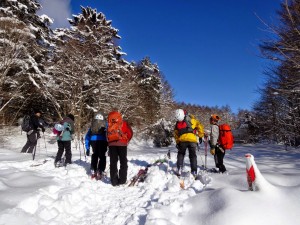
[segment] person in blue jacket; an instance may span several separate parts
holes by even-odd
[[[96,113],[92,121],[91,126],[86,134],[85,139],[86,155],[89,156],[90,154],[90,146],[92,147],[93,153],[91,157],[91,178],[101,179],[102,176],[105,171],[106,165],[106,154],[107,150],[106,129],[106,122],[104,114],[100,112]]]

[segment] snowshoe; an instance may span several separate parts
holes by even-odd
[[[90,172],[91,179],[96,179],[97,175],[94,170],[91,170],[91,174]]]
[[[210,168],[212,169],[207,169],[207,172],[212,173],[219,173],[219,171],[215,168]]]
[[[173,173],[178,177],[180,177],[182,174],[182,169],[179,169],[175,168],[174,170],[173,168]]]
[[[101,180],[102,178],[102,174],[99,170],[96,174],[96,178],[95,176],[96,180]]]
[[[196,171],[194,171],[191,173],[195,180],[196,180],[198,175]]]
[[[61,161],[57,161],[59,162],[55,162],[54,165],[56,168],[63,167],[64,165],[65,164]]]

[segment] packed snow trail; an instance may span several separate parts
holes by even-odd
[[[137,224],[144,224],[149,210],[160,205],[180,206],[182,201],[194,195],[202,190],[203,186],[199,181],[195,181],[189,189],[180,191],[180,187],[178,178],[170,173],[169,166],[172,162],[162,164],[155,166],[149,167],[146,181],[134,187],[123,186],[113,187],[110,183],[109,176],[100,181],[92,180],[88,175],[90,163],[78,159],[72,164],[66,167],[55,168],[53,163],[54,161],[53,157],[48,157],[44,164],[44,159],[40,159],[34,162],[30,160],[22,162],[6,162],[7,166],[15,165],[14,171],[6,171],[11,174],[12,183],[16,184],[16,179],[20,182],[20,193],[26,191],[26,185],[21,184],[29,182],[23,182],[22,177],[25,179],[30,179],[30,186],[36,186],[36,190],[31,194],[29,198],[24,199],[11,209],[7,209],[1,213],[0,221],[10,221],[5,224],[17,224],[21,221],[26,221],[26,224],[49,224],[53,225],[70,224]],[[135,158],[129,158],[128,181],[139,169],[143,165],[150,164],[152,159],[164,156],[158,155],[153,155],[135,156]],[[12,210],[21,217],[11,217]],[[36,174],[36,178],[26,175],[23,173]],[[5,163],[1,165],[1,170],[5,170]],[[2,181],[6,178],[1,178]]]
[[[202,184],[199,180],[187,182],[184,191],[180,187],[178,177],[170,173],[171,169],[176,166],[176,150],[174,145],[168,148],[155,148],[150,144],[133,139],[128,149],[128,182],[141,169],[159,159],[163,159],[170,148],[171,160],[167,163],[149,168],[146,181],[133,187],[124,186],[114,187],[110,184],[108,164],[106,170],[109,176],[102,181],[91,180],[88,174],[90,166],[90,157],[85,161],[82,150],[76,149],[76,143],[72,142],[73,164],[67,167],[55,168],[53,164],[55,155],[57,151],[57,143],[47,135],[47,149],[44,148],[44,141],[39,140],[37,151],[36,160],[32,161],[32,154],[19,154],[27,136],[14,134],[5,137],[5,142],[0,142],[0,225],[31,224],[52,225],[88,225],[105,224],[155,225],[161,224],[180,225],[197,225],[201,224],[214,225],[224,224],[233,225],[249,224],[262,225],[268,224],[277,225],[287,224],[292,225],[299,225],[298,215],[300,208],[300,179],[300,155],[297,150],[287,152],[279,146],[271,145],[253,145],[237,146],[226,154],[225,163],[229,174],[208,174],[202,171]],[[254,155],[259,169],[262,175],[275,189],[262,189],[268,190],[267,194],[262,191],[255,192],[249,191],[246,176],[245,153],[250,153]],[[203,153],[197,151],[198,170],[202,169]],[[214,167],[213,157],[208,157],[208,168]],[[188,155],[185,159],[186,170],[190,169]]]

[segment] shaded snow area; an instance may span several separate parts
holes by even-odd
[[[72,141],[73,163],[66,167],[54,168],[54,159],[57,149],[57,144],[49,132],[38,141],[36,159],[32,161],[32,154],[20,154],[22,146],[26,143],[26,136],[17,130],[10,135],[2,134],[0,140],[0,224],[13,225],[17,224],[28,225],[38,224],[45,225],[97,225],[101,224],[114,225],[124,224],[137,225],[143,224],[201,225],[299,225],[300,199],[300,156],[299,149],[290,149],[286,152],[284,146],[264,144],[254,145],[236,145],[233,150],[227,151],[224,162],[229,173],[223,174],[204,172],[203,165],[205,160],[203,144],[198,153],[198,159],[199,180],[195,180],[188,176],[184,177],[184,190],[180,186],[180,179],[171,173],[176,164],[176,150],[174,146],[166,148],[154,148],[151,144],[133,139],[128,148],[128,182],[141,169],[159,159],[163,159],[170,148],[172,158],[167,162],[149,167],[147,179],[133,187],[126,185],[115,187],[111,186],[109,175],[109,156],[106,171],[108,176],[99,181],[93,180],[89,177],[90,157],[83,156],[82,143],[78,146]],[[258,191],[249,191],[247,182],[245,153],[253,154],[259,179],[265,181],[259,183],[260,187]],[[214,164],[212,156],[208,154],[207,161],[208,168],[213,168]],[[188,152],[185,158],[185,171],[190,170]]]

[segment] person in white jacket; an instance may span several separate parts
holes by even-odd
[[[225,150],[220,147],[218,142],[219,136],[219,128],[218,123],[221,118],[218,115],[214,114],[210,117],[211,130],[210,135],[210,142],[209,140],[210,146],[210,152],[214,157],[216,167],[219,168],[219,172],[223,174],[226,170],[226,168],[224,164],[223,165],[223,161],[225,154]]]

